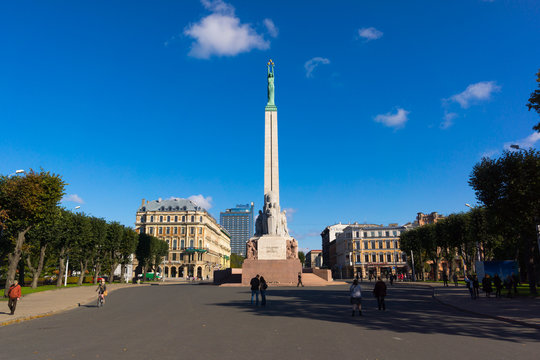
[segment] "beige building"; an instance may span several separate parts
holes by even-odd
[[[163,263],[163,274],[165,278],[182,278],[195,277],[204,279],[213,277],[213,271],[230,267],[230,259],[231,251],[229,234],[205,209],[186,199],[175,198],[170,200],[160,200],[147,201],[143,199],[141,205],[136,214],[136,232],[152,235],[167,242],[169,246],[169,252]]]
[[[357,275],[365,279],[370,277],[383,276],[393,274],[406,273],[408,269],[406,254],[401,251],[399,238],[400,234],[409,229],[405,226],[398,226],[398,224],[390,224],[387,226],[379,225],[353,224],[345,228],[336,238],[336,264],[332,270],[335,278],[351,278]]]
[[[321,268],[322,266],[322,250],[311,250],[306,254],[304,267],[307,268]]]

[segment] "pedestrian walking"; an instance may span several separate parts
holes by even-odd
[[[352,306],[352,316],[355,316],[355,310],[359,310],[358,311],[359,316],[362,316],[361,299],[361,287],[357,279],[356,278],[350,288],[350,302]]]
[[[486,294],[486,297],[490,297],[490,295],[492,291],[492,285],[491,278],[489,274],[486,274],[482,280],[482,286],[483,290]]]
[[[446,287],[448,287],[448,276],[446,272],[443,272],[443,285]]]
[[[458,285],[458,277],[456,273],[454,273],[453,276],[453,281],[455,285],[456,288]]]
[[[473,278],[473,288],[475,295],[474,299],[477,299],[479,296],[479,283],[478,279],[476,275],[474,275]]]
[[[493,283],[495,287],[496,292],[495,296],[497,297],[501,297],[502,281],[498,274],[495,274],[493,278]]]
[[[21,296],[21,286],[19,285],[17,280],[14,280],[13,284],[9,287],[8,294],[8,306],[10,310],[10,315],[14,315],[17,303]]]
[[[266,304],[266,291],[268,287],[267,283],[263,276],[261,276],[259,282],[260,280],[260,288],[261,302],[261,306],[265,306]]]
[[[476,298],[473,285],[473,281],[471,280],[470,276],[466,275],[464,279],[466,286],[470,293],[471,297],[471,299],[475,300]]]
[[[514,294],[516,295],[518,294],[518,290],[517,287],[520,282],[519,276],[517,274],[513,273],[512,274],[513,286],[514,290]]]
[[[301,284],[302,287],[304,287],[304,284],[302,282],[302,275],[300,271],[298,274],[298,281],[297,286],[298,288]]]
[[[374,296],[377,298],[378,308],[380,310],[385,310],[385,303],[384,299],[386,295],[386,291],[387,289],[386,285],[381,279],[381,277],[378,277],[378,281],[375,284],[373,291]]]
[[[390,284],[393,285],[394,280],[394,276],[392,273],[390,276]]]
[[[258,305],[259,301],[259,293],[260,283],[259,276],[258,274],[253,278],[252,278],[250,282],[251,288],[251,304],[253,304],[253,300],[255,296],[256,299],[256,303],[254,304]]]
[[[505,288],[507,291],[507,297],[510,298],[512,297],[512,295],[513,279],[511,275],[508,275],[505,280],[504,283]]]

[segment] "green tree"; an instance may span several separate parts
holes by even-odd
[[[123,226],[117,222],[113,222],[108,225],[107,232],[106,243],[106,247],[109,257],[109,263],[110,267],[109,272],[109,282],[112,283],[115,269],[122,260],[122,254],[121,250],[124,239],[124,231]]]
[[[425,252],[427,258],[429,258],[432,262],[432,267],[434,279],[436,282],[438,279],[438,267],[441,256],[441,250],[438,242],[436,230],[436,224],[428,224],[426,225],[420,226],[417,230],[418,237],[422,248]]]
[[[241,268],[244,260],[246,259],[242,256],[238,254],[234,253],[232,253],[230,259],[231,268]]]
[[[92,227],[90,218],[82,213],[73,214],[73,219],[74,231],[76,235],[75,239],[73,239],[73,245],[72,264],[79,264],[80,273],[78,281],[78,285],[82,285],[89,263],[91,263],[95,250],[96,245],[94,241],[95,239],[92,233]]]
[[[58,261],[58,277],[56,286],[58,287],[62,286],[62,279],[68,269],[66,269],[66,263],[72,248],[75,244],[77,234],[77,230],[75,224],[74,214],[69,211],[62,209],[60,212],[59,220],[57,224],[58,228],[56,237],[54,240],[55,255]]]
[[[124,226],[123,230],[124,232],[121,245],[119,249],[120,256],[121,272],[122,276],[124,276],[126,267],[132,260],[132,255],[135,251],[137,246],[138,238],[138,234],[132,229]]]
[[[418,235],[417,229],[411,229],[400,234],[400,249],[408,254],[412,251],[415,259],[414,270],[417,278],[423,278],[423,270],[424,268],[422,260],[422,254],[423,250]],[[408,261],[410,261],[410,266],[412,269],[412,258],[408,256]]]
[[[104,219],[100,218],[92,217],[90,220],[91,229],[91,233],[93,238],[92,242],[95,244],[92,255],[92,261],[94,272],[94,278],[93,280],[94,284],[97,284],[97,280],[105,263],[107,259],[107,249],[105,245],[107,238],[107,232],[108,224]]]
[[[9,243],[5,247],[12,249],[8,255],[8,268],[5,289],[5,294],[15,277],[17,267],[20,261],[26,235],[30,229],[46,219],[54,215],[58,210],[58,205],[64,193],[65,184],[60,176],[43,171],[37,172],[31,170],[24,176],[16,176],[12,177],[0,176],[0,205],[9,218],[6,220],[8,232],[7,236],[2,236],[0,241]]]
[[[516,238],[516,246],[515,252],[516,257],[520,262],[520,267],[527,276],[532,294],[536,294],[536,264],[538,260],[538,248],[536,236],[536,225],[540,218],[540,153],[533,149],[523,152],[513,152],[505,151],[501,157],[497,159],[483,158],[481,162],[475,165],[469,180],[469,183],[473,188],[478,199],[490,213],[497,217],[498,228],[505,236],[505,241],[509,238]]]
[[[540,68],[537,74],[536,73],[537,77],[536,82],[538,83],[539,89],[533,91],[530,95],[529,101],[527,104],[529,110],[534,109],[539,115],[540,113]],[[534,126],[533,129],[539,132],[540,132],[540,122]]]
[[[135,253],[137,259],[142,271],[143,277],[143,282],[146,278],[146,274],[148,269],[152,262],[152,240],[154,237],[148,234],[141,233],[138,237],[138,242]]]
[[[298,251],[298,258],[300,261],[302,265],[303,268],[305,261],[305,255],[303,251]]]

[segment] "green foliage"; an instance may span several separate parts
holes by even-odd
[[[534,109],[539,115],[540,113],[540,69],[537,74],[536,73],[537,77],[536,82],[538,83],[539,89],[533,91],[530,95],[529,101],[527,104],[527,106],[529,110]],[[539,132],[540,132],[540,121],[538,124],[533,127],[533,129]]]
[[[234,253],[232,253],[230,259],[230,264],[231,268],[241,268],[244,260],[246,259],[242,256],[238,254]]]
[[[298,251],[298,257],[302,265],[304,265],[305,261],[305,255],[303,251]]]

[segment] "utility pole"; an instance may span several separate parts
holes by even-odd
[[[414,256],[413,252],[411,249],[411,253],[412,267],[412,281],[415,281],[415,273]]]

